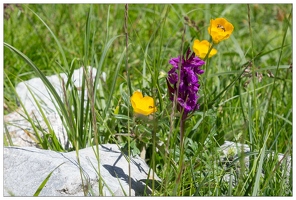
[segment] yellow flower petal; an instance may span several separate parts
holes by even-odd
[[[208,27],[208,31],[212,38],[214,42],[214,43],[218,43],[222,41],[223,40],[228,39],[232,33],[234,29],[234,26],[224,18],[216,18],[215,20],[211,19],[210,22],[210,26]]]
[[[138,91],[135,91],[130,99],[131,99],[132,107],[135,108],[137,104],[137,102],[139,102],[143,97],[142,93]]]
[[[152,97],[147,96],[143,97],[142,93],[138,91],[135,91],[130,99],[135,113],[141,114],[146,116],[151,114],[157,111],[157,108],[155,107],[154,100]]]
[[[193,50],[196,56],[202,59],[204,59],[208,53],[209,49],[211,48],[211,44],[206,40],[199,41],[197,38],[196,40],[194,40],[193,46]],[[216,54],[217,52],[217,50],[213,48],[212,48],[208,56],[208,58],[209,58]]]

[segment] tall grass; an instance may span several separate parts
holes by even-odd
[[[292,172],[288,171],[287,158],[292,155],[292,11],[292,4],[254,4],[248,5],[232,4],[131,4],[127,6],[123,4],[98,4],[94,5],[82,4],[27,4],[4,9],[9,18],[4,20],[4,102],[7,106],[6,113],[12,112],[17,106],[15,102],[15,87],[18,82],[34,77],[40,77],[51,93],[62,118],[71,147],[63,149],[56,139],[54,145],[49,145],[51,141],[41,136],[37,138],[43,148],[58,151],[76,151],[79,162],[79,149],[93,146],[99,161],[99,144],[108,143],[115,143],[129,151],[127,159],[135,154],[140,154],[161,179],[161,183],[152,181],[153,195],[158,196],[292,196]],[[205,73],[200,76],[200,110],[194,113],[185,123],[184,140],[180,137],[180,116],[175,107],[168,97],[166,77],[170,68],[169,59],[177,56],[191,46],[194,39],[210,39],[207,29],[210,19],[224,17],[234,25],[234,31],[230,38],[214,46],[218,51],[217,55],[206,60]],[[130,102],[130,96],[134,90],[139,90],[155,99],[158,112],[146,118],[138,118],[133,112]],[[46,75],[63,72],[71,78],[73,71],[81,66],[85,67],[83,72],[82,87],[77,89],[71,79],[63,83],[63,97],[59,96],[47,79]],[[249,145],[251,152],[240,152],[238,159],[228,155],[226,164],[221,162],[221,153],[218,147],[227,140]],[[87,70],[87,66],[95,67],[97,73],[95,77]],[[100,176],[99,165],[94,167]],[[102,72],[106,73],[106,80],[102,79]],[[277,159],[278,155],[284,155],[282,160]],[[99,192],[103,194],[101,181]],[[224,180],[227,174],[231,181]],[[250,164],[244,163],[247,157]]]

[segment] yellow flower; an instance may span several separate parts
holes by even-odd
[[[196,40],[194,40],[193,46],[193,50],[196,56],[197,56],[201,59],[204,59],[208,53],[209,49],[211,48],[211,44],[206,40],[199,41],[197,38]],[[216,54],[217,52],[217,50],[213,48],[212,48],[208,56],[208,58],[209,58]]]
[[[210,26],[208,27],[208,31],[212,38],[214,42],[214,43],[218,43],[222,41],[223,40],[228,39],[232,33],[234,29],[234,26],[229,22],[226,19],[222,18],[216,18],[215,20],[211,19],[210,22]]]
[[[146,116],[151,114],[157,111],[157,108],[155,107],[154,100],[152,97],[147,96],[143,97],[142,93],[138,91],[135,91],[130,99],[133,108],[135,113],[139,114],[146,115]]]

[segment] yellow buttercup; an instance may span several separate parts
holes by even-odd
[[[211,19],[210,22],[210,26],[208,27],[208,31],[212,38],[214,42],[214,43],[218,43],[222,41],[223,40],[228,39],[232,33],[234,29],[234,26],[224,18],[217,18],[215,19]]]
[[[210,54],[209,52],[208,58],[212,57],[213,55],[217,54],[217,50],[213,48],[211,48],[211,45],[207,40],[198,41],[200,40],[196,39],[195,39],[193,45],[193,50],[196,56],[197,56],[201,59],[204,59],[208,53],[209,50],[211,49]]]
[[[138,114],[146,115],[146,116],[151,114],[157,111],[157,109],[155,106],[154,100],[152,97],[148,96],[143,97],[142,93],[138,91],[135,91],[131,97],[130,100],[131,101],[134,112]]]

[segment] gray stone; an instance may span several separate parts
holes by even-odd
[[[152,172],[144,161],[137,156],[131,158],[130,164],[131,174],[129,174],[127,158],[120,150],[116,144],[99,145],[99,164],[93,147],[78,150],[80,165],[77,159],[76,152],[62,153],[48,150],[44,150],[32,147],[4,147],[4,159],[3,163],[4,167],[4,196],[33,196],[40,185],[53,170],[53,172],[46,184],[38,196],[84,196],[84,188],[87,196],[122,196],[129,195],[129,176],[131,179],[131,195],[134,196],[144,195],[145,191],[148,195],[151,191],[148,185],[146,188],[145,182],[147,179],[151,181],[152,177]],[[99,178],[103,183],[103,195],[99,191]],[[158,175],[154,175],[154,180],[159,180]]]

